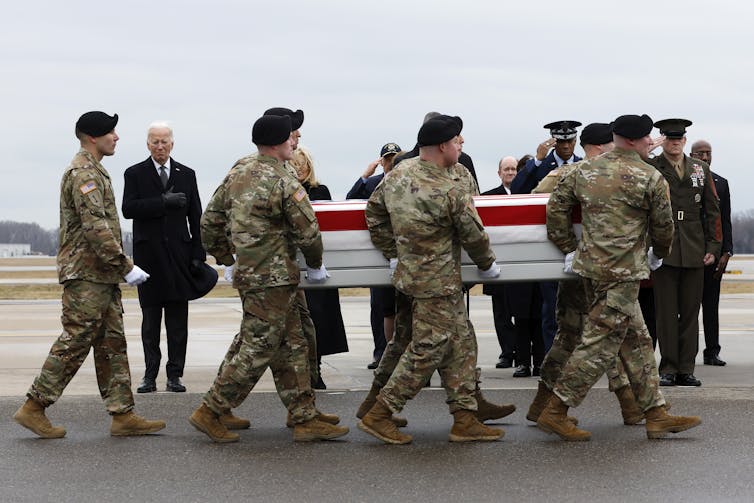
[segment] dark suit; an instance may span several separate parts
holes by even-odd
[[[720,351],[719,338],[719,316],[718,312],[719,306],[720,287],[722,276],[715,279],[714,274],[717,265],[717,261],[713,264],[705,267],[704,282],[704,288],[702,300],[703,322],[705,342],[704,356],[718,356]],[[712,171],[711,173],[719,198],[722,229],[722,239],[721,254],[726,253],[732,255],[733,250],[731,216],[730,193],[728,181]]]
[[[537,167],[534,158],[528,160],[523,168],[516,176],[511,183],[511,193],[516,194],[528,194],[532,192],[546,175],[558,167],[553,149]],[[556,312],[557,293],[558,289],[557,282],[551,281],[538,283],[542,301],[541,311],[542,321],[542,335],[545,353],[549,351],[557,331]],[[571,159],[566,161],[570,164],[583,160],[574,154]]]
[[[704,275],[704,255],[709,252],[718,258],[720,251],[721,229],[719,205],[707,163],[684,155],[683,162],[683,176],[679,177],[675,169],[662,153],[650,161],[668,182],[675,229],[671,251],[663,260],[663,265],[653,273],[657,328],[657,334],[661,356],[659,367],[660,374],[693,374],[698,346],[698,316],[702,298]]]
[[[164,308],[168,348],[168,360],[166,372],[169,379],[182,376],[185,362],[187,335],[188,300],[197,298],[190,267],[193,258],[204,263],[206,256],[201,240],[199,227],[202,210],[194,171],[171,158],[167,189],[163,187],[152,157],[126,169],[122,210],[125,218],[133,219],[134,262],[150,274],[150,280],[138,286],[139,299],[142,310],[142,339],[146,363],[145,378],[155,379],[159,371],[161,355],[159,345],[162,312]],[[184,208],[166,208],[162,196],[170,187],[175,193],[184,192],[188,202]]]
[[[346,199],[368,199],[382,180],[384,177],[384,173],[372,176],[364,180],[360,177],[346,195]]]

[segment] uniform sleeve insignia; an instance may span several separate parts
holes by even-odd
[[[306,196],[306,192],[304,188],[302,187],[293,195],[294,199],[298,202],[301,202]]]
[[[97,188],[95,182],[93,181],[89,181],[80,187],[80,191],[85,195],[93,191]]]

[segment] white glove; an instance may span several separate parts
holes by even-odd
[[[573,265],[573,263],[575,255],[575,251],[572,251],[565,255],[564,264],[564,272],[568,274],[574,274]]]
[[[306,279],[309,283],[318,284],[324,283],[330,276],[323,264],[320,268],[315,269],[307,267]]]
[[[479,277],[487,279],[493,279],[499,277],[501,272],[501,268],[497,264],[493,262],[493,263],[487,270],[483,270],[480,268],[478,268]]]
[[[135,286],[144,283],[151,276],[143,270],[138,266],[134,265],[133,269],[128,273],[124,277],[125,281],[131,286]]]
[[[653,251],[653,247],[649,247],[647,254],[648,263],[651,271],[654,271],[661,267],[663,263],[663,259],[656,256]]]
[[[230,283],[232,283],[233,279],[233,276],[235,268],[235,264],[232,265],[224,267],[224,271],[223,276],[226,281]]]
[[[390,259],[389,260],[389,265],[392,275],[392,273],[396,268],[398,263],[398,259],[396,258],[392,258]]]

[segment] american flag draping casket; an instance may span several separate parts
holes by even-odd
[[[488,234],[501,271],[500,277],[494,280],[481,280],[476,267],[466,253],[462,253],[462,274],[464,282],[475,283],[485,283],[564,279],[570,277],[563,272],[563,254],[547,239],[546,226],[546,205],[549,197],[546,193],[537,195],[479,196],[474,198],[476,207]],[[324,248],[324,263],[331,277],[322,285],[311,285],[304,279],[305,267],[302,273],[300,286],[304,288],[384,286],[391,285],[388,260],[372,245],[364,216],[366,200],[350,200],[337,202],[313,202],[322,235]],[[299,253],[298,264],[305,265],[303,257]],[[576,225],[576,230],[580,232],[580,225]]]

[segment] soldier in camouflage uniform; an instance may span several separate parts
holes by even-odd
[[[649,277],[648,261],[655,262],[669,253],[674,233],[667,184],[659,173],[646,163],[652,141],[649,136],[653,122],[648,116],[620,116],[614,123],[615,150],[583,162],[559,182],[550,199],[547,210],[548,237],[566,254],[566,270],[571,269],[583,278],[589,306],[581,340],[566,363],[553,388],[553,394],[536,422],[539,428],[567,440],[588,441],[591,433],[577,428],[567,415],[568,408],[578,406],[591,388],[619,355],[631,380],[631,385],[639,407],[645,413],[647,437],[657,438],[697,426],[702,421],[698,418],[667,415],[664,398],[659,390],[659,376],[651,348],[651,341],[638,306],[639,280]],[[576,204],[582,205],[582,239],[578,243],[569,217]],[[652,246],[647,254],[647,240]]]
[[[587,303],[585,287],[581,280],[575,278],[571,280],[559,281],[556,306],[557,332],[551,348],[542,364],[538,391],[525,417],[530,421],[536,422],[552,394],[552,389],[565,364],[581,339],[584,318],[588,312],[589,307]],[[615,392],[620,404],[624,425],[637,424],[643,420],[643,413],[638,407],[630,387],[630,383],[620,358],[616,358],[615,363],[607,368],[609,390]],[[588,160],[612,150],[614,146],[611,124],[593,123],[588,125],[582,130],[580,142]],[[580,164],[574,163],[552,170],[531,193],[551,193],[558,182]]]
[[[394,337],[388,344],[375,372],[371,389],[357,411],[356,416],[360,419],[364,417],[374,405],[379,392],[387,383],[402,356],[412,339],[412,297],[397,291],[395,311],[396,313]],[[511,404],[498,405],[489,402],[485,399],[479,386],[481,370],[477,368],[475,373],[476,377],[475,396],[477,403],[476,417],[481,422],[501,418],[509,415],[515,411],[515,405]],[[479,195],[476,182],[467,167],[457,162],[449,171],[450,176],[457,187],[461,190],[471,195]],[[366,207],[366,220],[378,221],[380,217],[379,210],[384,211],[384,206],[380,204],[371,204]],[[394,241],[386,251],[385,258],[396,262],[397,252]],[[407,425],[407,419],[393,415],[392,419],[396,426],[403,427]],[[383,183],[376,187],[375,201],[381,201],[383,197],[381,193],[383,189]],[[477,343],[473,326],[469,319],[468,328]]]
[[[460,187],[451,173],[460,153],[462,121],[459,117],[440,116],[427,121],[421,128],[417,137],[421,156],[403,162],[383,180],[382,190],[373,194],[368,203],[367,222],[374,245],[388,257],[394,248],[397,252],[397,263],[392,281],[398,291],[412,298],[412,338],[386,385],[381,389],[374,405],[358,424],[359,428],[387,443],[403,445],[413,439],[398,430],[391,416],[404,408],[406,402],[418,393],[435,370],[440,373],[454,423],[450,436],[451,441],[496,440],[503,435],[502,430],[486,427],[473,415],[478,406],[474,397],[475,383],[476,345],[463,301],[460,267],[460,254],[462,246],[479,268],[483,277],[498,277],[499,269],[469,191]]]
[[[133,413],[134,404],[122,317],[121,291],[118,284],[124,277],[131,286],[147,280],[148,276],[123,253],[119,219],[109,175],[101,163],[102,157],[113,155],[118,137],[114,129],[118,119],[117,114],[111,117],[102,112],[87,112],[77,120],[75,133],[82,146],[64,173],[61,184],[59,249],[57,259],[59,282],[63,284],[62,317],[63,332],[53,345],[39,375],[28,390],[26,403],[15,413],[14,420],[43,438],[62,438],[66,432],[63,427],[53,427],[47,418],[44,409],[57,401],[92,349],[99,389],[108,411],[112,416],[111,434],[115,436],[139,435],[157,432],[165,427],[165,421],[148,421]]]
[[[325,282],[327,273],[322,264],[322,243],[316,218],[303,188],[293,180],[283,162],[292,156],[291,117],[271,115],[256,120],[252,133],[252,139],[259,149],[258,155],[241,159],[223,185],[225,212],[205,213],[202,219],[202,234],[209,252],[224,266],[236,265],[232,284],[239,290],[244,312],[240,332],[240,343],[234,355],[224,367],[205,396],[202,404],[190,417],[191,424],[217,442],[238,441],[238,435],[229,431],[218,418],[241,404],[268,366],[281,366],[287,361],[296,371],[290,376],[296,382],[286,383],[287,388],[293,390],[290,397],[281,397],[288,403],[294,425],[294,440],[301,441],[336,438],[347,433],[348,429],[317,420],[308,373],[307,347],[298,343],[288,334],[301,334],[300,316],[295,306],[300,269],[291,255],[291,247],[300,247],[308,265],[308,279],[313,282]],[[217,208],[216,194],[210,205]]]

